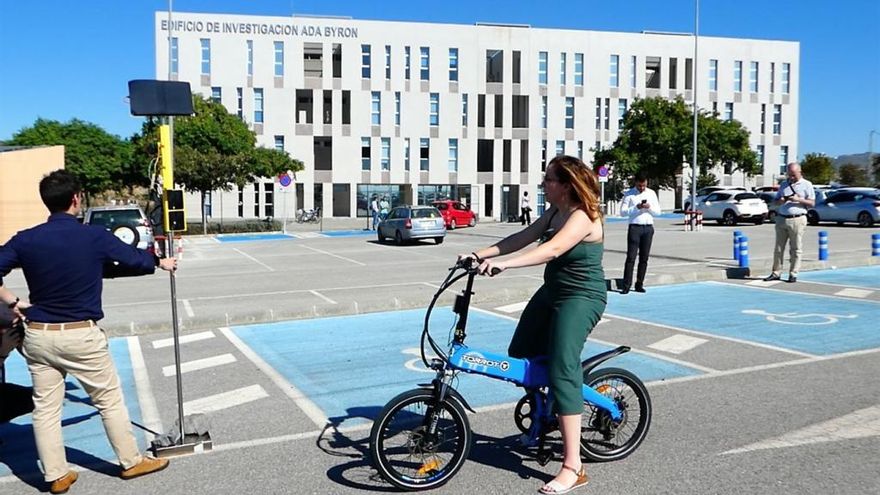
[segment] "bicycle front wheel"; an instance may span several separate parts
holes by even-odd
[[[431,389],[416,389],[402,393],[390,401],[383,409],[375,421],[370,434],[370,455],[381,476],[395,487],[406,490],[425,490],[439,487],[451,479],[463,465],[468,455],[472,440],[472,434],[467,416],[461,405],[448,397],[439,405]],[[437,423],[432,434],[429,427],[436,412]]]
[[[623,412],[621,420],[615,421],[607,411],[591,404],[584,402],[584,412],[582,416],[581,439],[581,451],[584,456],[592,461],[603,462],[623,459],[636,450],[646,436],[650,426],[652,414],[651,402],[646,388],[639,378],[630,372],[619,368],[604,368],[584,375],[584,383],[600,393],[612,399]]]

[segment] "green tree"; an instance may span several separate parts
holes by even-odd
[[[199,193],[203,232],[207,232],[207,220],[205,214],[205,201],[208,193],[217,190],[229,191],[234,186],[242,187],[260,177],[271,177],[289,170],[296,172],[303,169],[302,163],[291,158],[285,151],[255,147],[256,138],[245,122],[228,112],[224,106],[199,95],[193,95],[194,113],[192,117],[179,117],[174,120],[174,181],[188,191]],[[148,166],[157,154],[158,124],[154,119],[144,123],[140,136],[132,139],[140,167]]]
[[[839,182],[846,185],[853,186],[869,186],[869,181],[868,174],[864,166],[848,163],[843,165],[839,169]]]
[[[719,182],[717,178],[714,174],[709,173],[705,174],[700,174],[697,178],[697,190],[701,189],[705,187],[716,186]]]
[[[37,119],[32,126],[19,131],[5,144],[19,146],[32,146],[61,145],[65,146],[65,168],[75,175],[80,181],[88,204],[94,194],[110,189],[120,189],[127,177],[126,168],[131,162],[131,144],[119,137],[108,133],[97,125],[76,119],[64,123],[52,120]]]
[[[835,173],[831,158],[821,153],[809,153],[804,156],[800,163],[803,176],[808,180],[816,184],[828,184],[833,180]]]

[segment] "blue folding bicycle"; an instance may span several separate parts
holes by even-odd
[[[525,396],[515,405],[514,422],[522,433],[521,442],[528,447],[537,447],[536,461],[545,466],[553,456],[546,444],[547,435],[558,429],[558,423],[552,411],[553,394],[548,388],[546,358],[520,359],[470,348],[465,345],[467,319],[477,268],[468,257],[455,264],[433,298],[427,310],[421,337],[421,357],[424,365],[437,372],[432,382],[402,393],[390,400],[375,419],[370,435],[370,454],[374,465],[386,481],[403,490],[426,490],[441,486],[455,475],[468,457],[472,441],[472,432],[465,410],[474,411],[452,384],[459,372],[470,373],[510,382],[525,389]],[[581,432],[581,453],[586,459],[599,462],[617,460],[627,457],[642,443],[649,429],[652,411],[650,398],[644,384],[631,372],[617,368],[594,369],[604,361],[629,351],[629,347],[621,346],[582,361],[584,409]],[[458,317],[448,351],[444,352],[430,335],[429,322],[434,306],[442,293],[463,277],[467,277],[466,287],[455,299],[453,311]],[[426,342],[438,357],[427,360]]]

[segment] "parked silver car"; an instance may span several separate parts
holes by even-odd
[[[442,243],[446,234],[445,222],[439,210],[432,206],[399,206],[392,209],[385,220],[380,223],[377,229],[378,242],[382,243],[387,238],[393,238],[397,244],[401,245],[405,242],[420,239],[434,239],[437,245]]]
[[[136,205],[108,205],[89,208],[84,215],[83,223],[88,224],[102,226],[128,244],[147,251],[154,252],[155,248],[153,231],[149,221],[141,208]]]
[[[876,223],[880,222],[880,189],[868,188],[842,188],[827,193],[824,197],[818,198],[814,207],[808,210],[807,219],[809,224],[816,225],[822,222],[836,222],[840,224],[848,222],[854,222],[863,227],[871,227]]]

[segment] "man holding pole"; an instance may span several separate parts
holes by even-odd
[[[21,268],[28,282],[30,304],[21,300],[0,284],[0,302],[28,319],[22,352],[26,359],[34,387],[33,426],[37,449],[52,493],[65,493],[79,476],[67,464],[61,429],[61,413],[67,373],[76,377],[100,413],[109,440],[122,466],[121,478],[129,479],[166,468],[169,460],[142,456],[138,449],[124,401],[118,375],[108,349],[108,339],[97,323],[103,316],[101,305],[102,281],[105,264],[116,262],[130,274],[152,274],[157,267],[167,271],[177,270],[176,258],[162,259],[126,244],[101,227],[80,224],[75,218],[82,208],[81,186],[75,177],[65,170],[58,170],[44,177],[39,184],[40,195],[51,215],[46,223],[18,233],[4,246],[0,247],[0,278],[15,268]]]

